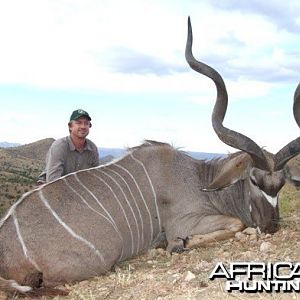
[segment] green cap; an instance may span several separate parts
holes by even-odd
[[[91,120],[91,118],[87,112],[81,109],[76,109],[78,110],[73,111],[72,115],[71,113],[70,121],[77,120],[79,118],[84,116],[85,117],[89,119],[90,122]]]

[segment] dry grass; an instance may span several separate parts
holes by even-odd
[[[118,265],[115,271],[103,276],[79,283],[71,287],[71,293],[66,299],[178,299],[260,299],[300,299],[299,294],[292,294],[288,295],[282,294],[247,294],[235,293],[231,294],[224,290],[224,280],[209,281],[208,277],[216,263],[220,261],[227,263],[235,261],[299,261],[300,232],[285,229],[273,235],[262,235],[256,239],[247,235],[243,241],[234,239],[227,241],[213,244],[207,247],[193,250],[182,254],[176,254],[170,255],[162,249],[153,249],[144,255]],[[261,242],[268,242],[272,244],[272,248],[267,252],[260,251]]]

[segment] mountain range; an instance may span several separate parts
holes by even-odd
[[[47,138],[37,142],[24,145],[23,145],[16,143],[4,142],[0,142],[0,148],[8,148],[13,152],[15,151],[28,152],[28,147],[33,148],[39,148],[42,144],[48,149],[51,144],[51,143],[55,140],[51,138]],[[127,150],[128,149],[116,148],[99,147],[98,149],[99,155],[102,161],[107,161],[108,158],[116,158],[121,156],[125,154]],[[196,159],[206,159],[208,160],[217,157],[224,157],[225,155],[226,154],[218,153],[197,152],[193,151],[186,151],[187,154]],[[30,154],[32,154],[32,158],[36,158],[35,157],[40,159],[40,156],[37,157],[37,149],[33,149],[35,150]],[[34,143],[39,143],[35,145],[39,146],[37,147],[32,147]],[[40,152],[44,155],[44,151],[42,151],[46,149],[42,149]]]
[[[7,148],[20,146],[22,144],[16,143],[12,143],[4,141],[5,142],[0,142],[0,148]]]

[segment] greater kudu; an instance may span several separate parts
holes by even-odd
[[[186,56],[188,62],[193,69],[209,77],[215,82],[217,89],[217,99],[213,113],[213,127],[222,141],[243,151],[223,159],[208,161],[196,160],[166,144],[147,140],[143,145],[130,149],[124,157],[106,165],[73,173],[31,191],[21,197],[9,210],[0,223],[0,289],[9,291],[30,292],[41,287],[50,287],[68,282],[80,281],[108,271],[116,263],[144,252],[161,236],[165,236],[170,251],[200,246],[202,242],[228,238],[246,226],[258,227],[265,232],[275,232],[278,228],[278,193],[285,181],[283,168],[287,161],[299,152],[299,139],[290,143],[274,156],[263,151],[250,139],[222,126],[227,106],[227,95],[224,83],[220,75],[213,69],[195,60],[191,52],[192,42],[191,26],[189,22]],[[299,91],[299,86],[295,95],[294,114],[299,125]]]

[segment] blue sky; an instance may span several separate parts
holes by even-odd
[[[211,127],[211,116],[216,94],[213,82],[189,68],[184,57],[187,28],[187,16],[191,15],[194,37],[193,51],[196,58],[210,65],[219,71],[225,80],[229,96],[229,105],[224,124],[228,127],[247,135],[269,151],[276,152],[291,140],[299,136],[299,130],[292,116],[293,95],[300,78],[300,2],[296,0],[279,1],[197,0],[84,0],[52,0],[0,1],[0,100],[2,115],[2,127],[0,131],[0,141],[28,143],[49,137],[58,138],[68,134],[67,125],[71,111],[81,107],[90,113],[93,125],[89,137],[100,147],[119,147],[136,146],[144,139],[152,139],[169,143],[186,150],[209,152],[231,152],[235,150],[220,142]]]

